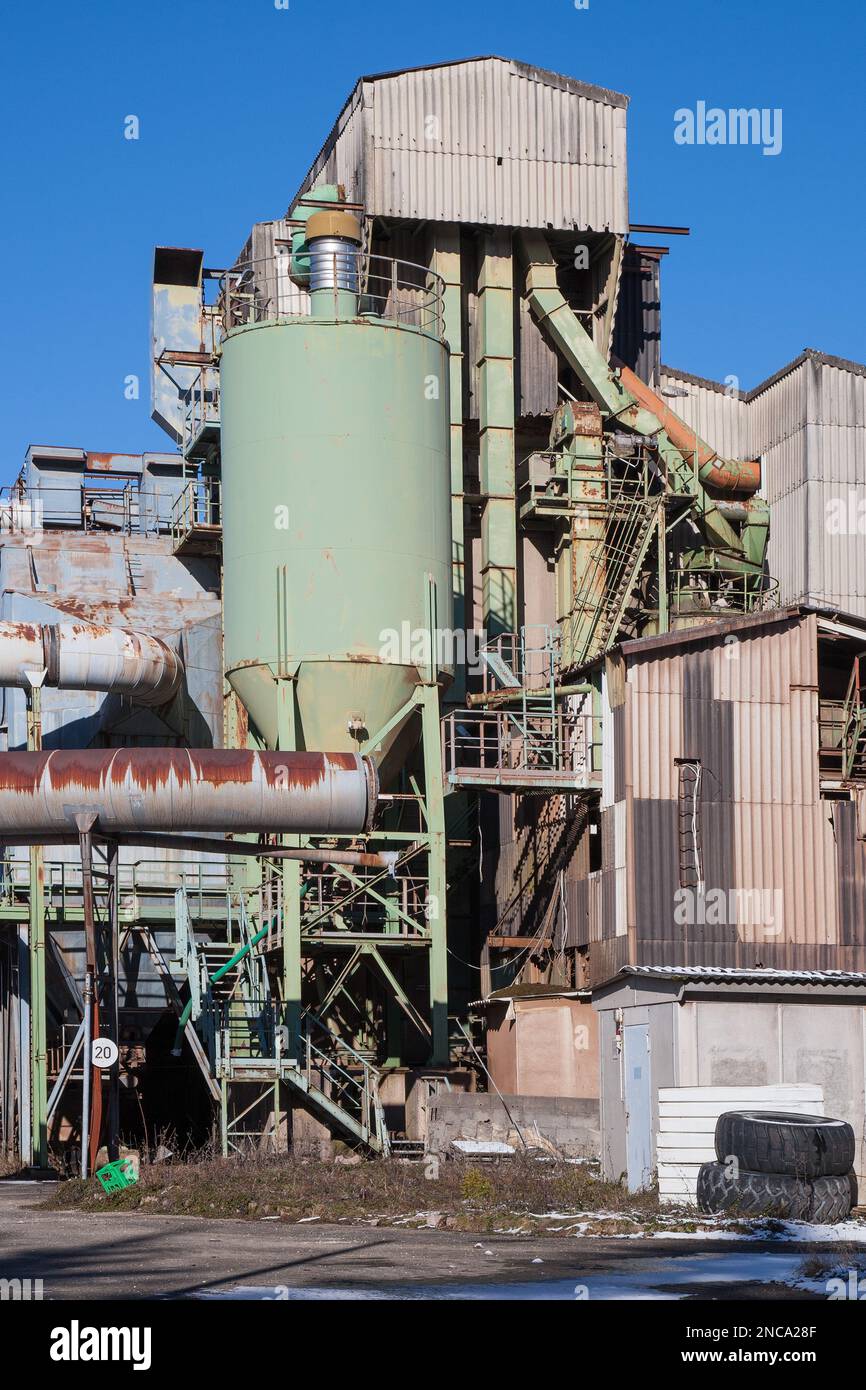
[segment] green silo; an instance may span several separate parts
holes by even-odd
[[[269,746],[277,739],[277,677],[297,675],[297,745],[312,750],[352,750],[398,711],[424,672],[430,617],[439,630],[452,628],[448,373],[436,290],[421,277],[417,291],[404,289],[405,271],[375,267],[357,248],[357,222],[336,211],[310,218],[304,279],[284,275],[294,312],[280,313],[279,289],[249,317],[257,319],[228,329],[222,344],[221,383],[225,660],[227,676]]]

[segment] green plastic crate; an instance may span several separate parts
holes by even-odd
[[[95,1173],[106,1193],[117,1192],[137,1183],[138,1179],[134,1169],[134,1163],[132,1159],[120,1159],[106,1164]]]

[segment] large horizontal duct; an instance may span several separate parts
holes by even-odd
[[[175,695],[183,678],[183,664],[178,654],[159,638],[128,629],[76,621],[42,624],[23,621],[1,621],[0,626],[0,686],[27,687],[29,673],[46,670],[45,684],[64,689],[114,692],[146,705],[163,705]]]
[[[66,833],[77,828],[79,816],[96,816],[92,830],[127,835],[165,831],[318,834],[359,834],[372,823],[378,796],[378,778],[372,762],[354,753],[260,752],[241,750],[189,750],[169,748],[122,748],[0,754],[0,827],[12,836]]]

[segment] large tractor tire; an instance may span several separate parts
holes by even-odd
[[[810,1184],[812,1194],[808,1218],[810,1222],[831,1224],[845,1220],[849,1216],[852,1205],[852,1184],[849,1176],[834,1175],[815,1179]]]
[[[706,1213],[723,1213],[733,1216],[752,1217],[767,1216],[791,1220],[807,1220],[812,1195],[809,1184],[791,1176],[740,1170],[736,1177],[729,1176],[725,1165],[718,1163],[702,1163],[699,1172],[697,1186],[698,1209]]]
[[[855,1148],[854,1131],[847,1122],[830,1118],[788,1113],[731,1111],[720,1114],[715,1131],[716,1156],[723,1164],[734,1157],[743,1169],[756,1173],[780,1174],[807,1180],[824,1177],[847,1175],[853,1167]]]

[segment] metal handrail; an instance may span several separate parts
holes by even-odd
[[[561,708],[552,715],[530,715],[525,728],[516,722],[513,714],[506,710],[462,710],[449,712],[443,721],[444,762],[446,775],[464,769],[495,773],[523,773],[543,780],[545,772],[584,775],[590,781],[595,763],[594,751],[599,745],[593,741],[594,717],[591,711],[576,714]]]
[[[183,425],[183,443],[182,450],[185,455],[204,426],[209,424],[220,425],[220,382],[219,369],[215,366],[206,366],[201,368],[186,391],[184,397],[186,404]]]
[[[301,1040],[304,1050],[303,1067],[308,1087],[311,1083],[313,1071],[317,1070],[337,1088],[338,1096],[337,1103],[343,1105],[347,1091],[353,1105],[358,1109],[360,1122],[369,1135],[377,1135],[384,1153],[389,1152],[389,1139],[378,1089],[379,1075],[375,1068],[348,1043],[334,1035],[321,1018],[308,1009],[302,1015]],[[361,1072],[362,1080],[353,1075],[332,1056],[316,1046],[311,1037],[311,1024],[325,1034],[340,1051],[349,1055]]]
[[[118,892],[121,896],[174,898],[177,887],[183,887],[188,897],[197,900],[199,918],[203,915],[206,898],[211,904],[224,897],[229,880],[227,870],[216,866],[212,868],[200,863],[192,865],[171,865],[164,859],[141,859],[131,863],[119,863],[118,868]],[[71,860],[45,860],[45,898],[50,901],[57,897],[62,908],[71,903],[80,907],[82,890],[81,865]],[[26,903],[29,897],[30,877],[30,858],[6,857],[2,862],[3,875],[0,899],[5,904]],[[100,879],[94,883],[94,893],[98,898],[109,890]],[[256,890],[245,890],[251,897]]]
[[[76,509],[83,532],[156,535],[169,532],[171,524],[168,508],[170,493],[163,490],[139,487],[134,478],[125,479],[122,484],[114,487],[81,476],[60,486],[42,482],[33,486],[16,483],[0,488],[0,534],[40,534],[46,525],[70,525],[69,521],[45,516],[46,506],[53,492],[64,498],[64,509],[77,491],[79,499]]]
[[[346,254],[354,261],[356,269],[349,278],[359,287],[357,317],[390,320],[442,337],[444,324],[444,279],[426,266],[385,256],[372,255],[359,249],[356,253],[342,251],[333,255],[332,273],[328,278],[337,286],[346,282]],[[221,298],[226,333],[235,327],[286,318],[305,317],[311,313],[310,254],[295,255],[277,250],[275,256],[240,262],[224,273],[221,282]],[[346,292],[338,288],[315,291],[315,294],[335,294],[337,308],[344,314],[339,296]]]
[[[671,612],[684,613],[715,611],[729,611],[737,613],[750,613],[771,610],[779,607],[780,593],[778,581],[767,576],[727,571],[719,568],[701,567],[674,571],[670,577],[669,604]]]
[[[212,531],[216,536],[222,531],[221,488],[220,479],[198,478],[190,481],[175,500],[172,508],[171,525],[172,540],[176,544],[182,541],[193,532]]]

